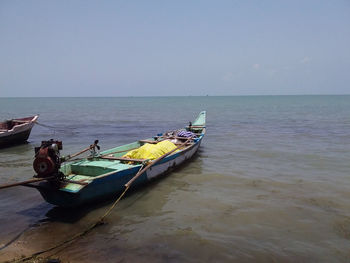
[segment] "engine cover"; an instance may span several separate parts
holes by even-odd
[[[59,149],[62,149],[62,143],[59,141],[55,141],[51,140],[49,141],[43,141],[41,146],[36,148],[35,150],[36,154],[35,155],[35,159],[33,163],[33,167],[36,173],[37,173],[37,177],[42,177],[40,178],[47,177],[53,175],[58,175],[61,162],[60,158]]]

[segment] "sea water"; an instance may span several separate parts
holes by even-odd
[[[130,194],[122,200],[107,218],[105,223],[56,253],[52,257],[71,262],[350,262],[350,96],[239,96],[235,97],[163,97],[93,98],[0,98],[0,119],[16,118],[39,114],[39,123],[51,127],[35,126],[29,139],[30,143],[0,150],[0,184],[29,179],[34,173],[32,167],[34,149],[43,140],[54,139],[63,140],[63,154],[74,153],[88,146],[97,138],[102,150],[152,136],[158,133],[183,127],[195,118],[200,111],[207,110],[207,132],[200,149],[193,161],[172,172],[168,176]],[[55,245],[81,231],[97,220],[110,206],[111,202],[73,210],[61,209],[46,203],[35,189],[23,187],[0,190],[0,262],[28,255]]]

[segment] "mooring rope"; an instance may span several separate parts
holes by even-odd
[[[38,125],[46,128],[55,129],[60,130],[58,129],[63,129],[63,128],[52,126],[40,123],[38,121],[34,121],[34,123]]]
[[[73,129],[71,128],[60,127],[48,125],[37,122],[39,121],[34,121],[35,124],[43,127],[46,128],[50,129],[54,131],[59,131],[63,132],[65,131],[69,131],[73,132],[71,130]]]

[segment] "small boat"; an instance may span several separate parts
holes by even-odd
[[[91,156],[74,161],[65,162],[64,159],[68,159],[73,156],[63,157],[59,157],[59,150],[63,148],[61,141],[54,141],[42,142],[42,146],[36,148],[36,159],[33,164],[34,170],[38,173],[37,178],[56,178],[53,180],[49,180],[41,182],[37,185],[27,185],[38,189],[45,200],[52,204],[63,207],[74,207],[99,200],[106,199],[114,197],[132,183],[132,188],[145,184],[150,181],[165,174],[174,168],[179,166],[187,160],[194,156],[197,151],[206,132],[206,112],[202,111],[198,116],[195,121],[191,123],[182,130],[172,131],[149,138],[107,150],[97,154],[95,152],[98,140],[89,148],[92,152]],[[146,145],[157,145],[164,141],[170,141],[176,145],[176,148],[155,160],[139,159],[124,157],[127,153],[140,147]],[[55,165],[60,163],[60,158],[62,161],[62,165]]]
[[[38,117],[37,115],[29,117],[15,119],[7,120],[3,122],[0,122],[0,147],[5,147],[23,143],[26,142],[36,121]]]

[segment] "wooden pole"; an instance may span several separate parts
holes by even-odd
[[[151,167],[169,155],[179,149],[186,145],[192,138],[192,137],[189,138],[185,141],[187,142],[185,142],[174,149],[163,155],[159,157],[142,169],[131,179],[124,185],[126,186],[124,187],[129,188],[134,181],[142,174]]]
[[[118,153],[128,152],[132,150],[134,150],[139,148],[141,147],[136,147],[134,148],[130,148],[126,150],[121,150],[113,152],[112,152],[105,154],[104,154],[100,156],[102,157],[115,154]]]
[[[64,160],[66,161],[79,155],[91,149],[90,146],[85,149],[81,151],[71,155],[68,155],[66,159]]]
[[[89,150],[94,148],[95,147],[99,147],[97,146],[98,140],[96,140],[95,143],[86,148],[81,151],[71,155],[68,155],[64,160],[64,161],[68,161],[68,160],[77,156]]]
[[[3,185],[0,185],[0,189],[10,188],[11,187],[24,185],[29,183],[40,182],[40,181],[49,180],[54,178],[54,176],[50,176],[52,177],[40,178],[36,178],[29,180],[15,183]]]

